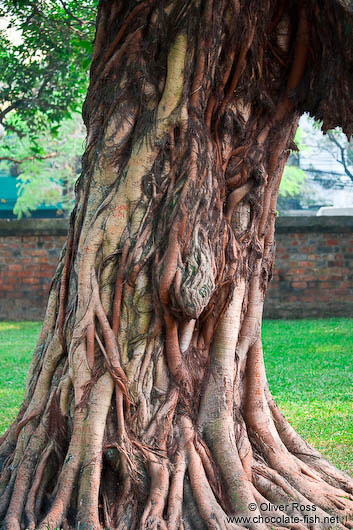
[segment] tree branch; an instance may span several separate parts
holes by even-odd
[[[62,22],[72,31],[82,38],[85,34],[71,24],[69,19],[62,19],[62,20],[52,17],[49,22],[53,22],[56,26],[56,27],[61,26]],[[72,14],[68,9],[65,3],[61,0],[59,0],[62,6],[68,17],[75,21],[79,22],[80,26],[90,23],[89,17],[86,18],[86,20],[80,19]],[[33,13],[32,17],[36,16],[48,22],[48,20],[48,19],[43,12],[39,10],[37,4],[34,2],[29,2],[33,9]]]
[[[0,117],[0,123],[2,123],[6,115],[13,110],[18,107],[21,102],[22,101],[18,100],[11,104],[2,111],[1,110]]]
[[[73,15],[72,11],[68,8],[66,4],[63,0],[59,0],[59,1],[63,8],[65,12],[72,20],[76,20],[79,24],[82,24],[82,20],[77,17],[74,15]]]
[[[348,169],[347,162],[345,156],[345,149],[339,142],[332,133],[328,133],[328,136],[331,141],[339,148],[341,157],[341,160],[338,159],[338,162],[342,164],[344,168],[346,174],[353,182],[353,173]]]
[[[55,153],[51,153],[43,156],[35,155],[25,157],[22,159],[14,159],[16,158],[6,156],[0,157],[0,161],[9,161],[11,162],[19,165],[26,161],[31,160],[44,160],[49,159],[54,157],[58,154],[56,151]]]

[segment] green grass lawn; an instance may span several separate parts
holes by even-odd
[[[328,319],[326,320],[278,321],[265,321],[263,328],[263,340],[268,379],[273,394],[280,407],[295,428],[313,445],[339,467],[353,474],[353,356],[353,321],[346,319]],[[27,370],[40,329],[40,323],[8,323],[2,322],[0,328],[0,435],[15,417],[23,396]]]
[[[0,322],[0,436],[16,416],[20,405],[24,396],[24,387],[26,380],[26,376],[34,348],[41,329],[41,324],[37,322]]]
[[[279,406],[290,422],[304,438],[326,456],[335,465],[353,475],[353,320],[345,319],[326,319],[328,320],[266,321],[263,327],[263,339],[268,381],[272,392]]]

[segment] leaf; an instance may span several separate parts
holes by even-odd
[[[50,128],[50,132],[52,136],[56,138],[57,136],[58,138],[58,132],[60,128],[60,125],[55,125],[57,126],[53,126]]]
[[[88,57],[82,60],[82,64],[81,62],[83,69],[84,69],[88,68],[91,62],[91,57],[92,56]]]
[[[280,187],[279,193],[281,197],[289,196],[293,196],[300,192],[302,186],[306,180],[307,177],[304,171],[298,167],[294,166],[286,166],[284,170]]]
[[[77,40],[76,43],[76,45],[80,48],[84,49],[89,52],[91,53],[93,50],[93,45],[92,41],[82,40]]]

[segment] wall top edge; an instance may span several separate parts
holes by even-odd
[[[344,233],[353,232],[353,216],[307,216],[289,217],[281,216],[276,219],[276,234],[317,232],[320,233]],[[66,236],[69,223],[68,219],[22,219],[18,220],[8,219],[0,219],[0,236],[5,237],[28,236],[26,237],[47,235],[54,236]]]

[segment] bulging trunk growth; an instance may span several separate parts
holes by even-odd
[[[321,42],[316,27],[337,28],[345,8],[331,3],[236,0],[152,0],[124,2],[111,0],[100,3],[90,85],[83,112],[89,135],[67,241],[51,289],[45,320],[29,373],[25,400],[16,420],[1,440],[0,512],[7,530],[56,528],[181,530],[290,527],[295,529],[333,527],[330,516],[339,517],[341,527],[352,527],[349,518],[353,513],[353,480],[329,464],[299,437],[279,411],[268,389],[262,356],[261,325],[263,303],[274,260],[274,227],[277,191],[301,111],[315,99],[317,115],[326,113],[325,95],[304,96],[324,66],[313,67]],[[341,97],[340,112],[350,115]],[[349,90],[343,80],[340,90]]]

